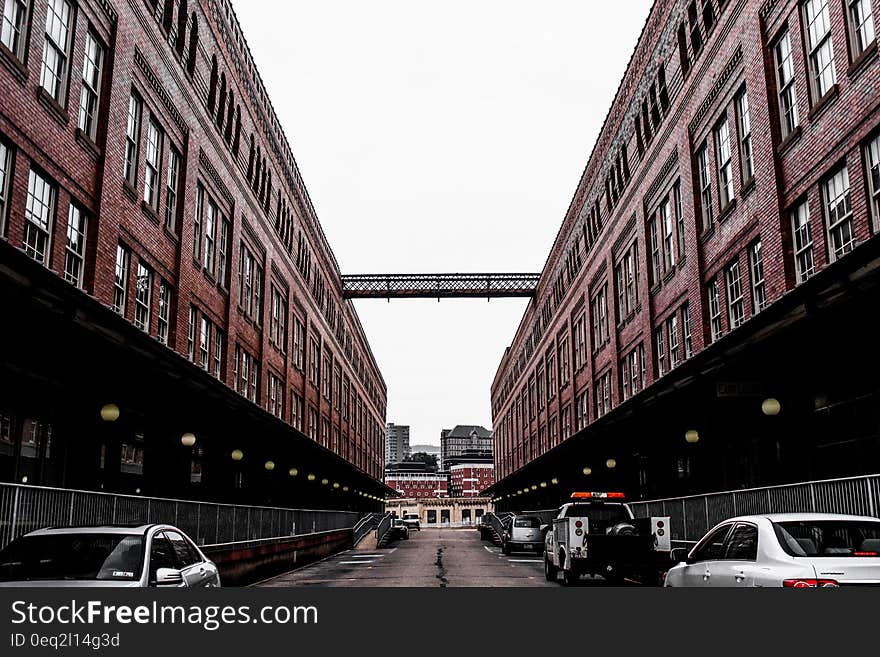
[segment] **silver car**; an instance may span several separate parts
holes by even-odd
[[[19,538],[0,550],[0,587],[220,587],[220,579],[217,567],[182,531],[172,526],[151,524],[134,527],[114,526],[51,528],[37,530]]]
[[[664,585],[674,587],[776,587],[807,588],[868,585],[880,586],[880,521],[876,518],[837,514],[795,513],[737,517],[723,522],[711,530],[692,550],[678,549],[672,552],[673,561],[682,561],[668,572]]]
[[[521,515],[513,517],[502,538],[502,552],[506,555],[516,551],[534,552],[543,555],[545,535],[544,527],[540,518],[536,516]]]

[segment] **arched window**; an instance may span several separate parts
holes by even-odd
[[[233,151],[236,157],[238,156],[240,146],[241,126],[241,116],[240,107],[237,105],[235,115],[235,131],[233,143]]]
[[[232,139],[232,135],[234,119],[233,111],[234,107],[234,90],[230,89],[229,94],[227,116],[225,120],[225,125],[224,138],[228,145]]]
[[[195,73],[196,58],[198,47],[198,20],[194,11],[191,18],[188,59],[187,62],[187,70],[191,76]]]
[[[216,103],[216,99],[218,76],[218,68],[216,55],[212,55],[212,64],[209,87],[208,106],[209,111],[213,113]]]
[[[250,137],[249,157],[248,161],[247,178],[249,183],[251,183],[253,178],[254,172],[254,165],[255,151],[254,138],[252,133]]]
[[[261,149],[258,144],[256,153],[255,168],[254,176],[252,182],[252,189],[256,195],[259,189],[260,180],[261,172]]]
[[[165,0],[163,15],[163,20],[162,25],[166,32],[170,31],[173,23],[173,18],[174,0]]]
[[[225,72],[220,75],[220,87],[217,113],[216,118],[216,122],[218,129],[222,130],[224,117],[225,117],[227,97],[227,88],[226,77]]]
[[[176,40],[175,44],[176,50],[179,56],[183,55],[184,48],[186,44],[186,28],[188,12],[187,5],[187,0],[179,0],[178,11],[178,22]]]

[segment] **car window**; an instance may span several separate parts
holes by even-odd
[[[0,582],[48,580],[78,580],[133,581],[141,576],[143,565],[143,536],[118,534],[70,534],[28,536],[17,539],[0,552]]]
[[[164,533],[160,532],[154,535],[150,552],[150,563],[149,567],[150,571],[149,578],[151,582],[155,581],[158,569],[163,568],[168,568],[177,569],[178,565],[171,545],[165,537]]]
[[[705,537],[691,555],[691,561],[702,561],[719,560],[724,558],[725,546],[725,539],[730,531],[732,525],[725,525],[715,530]]]
[[[523,517],[517,517],[514,521],[514,527],[519,528],[525,528],[536,529],[540,528],[541,524],[540,518],[535,517],[525,516]]]
[[[758,534],[758,530],[756,526],[748,523],[738,523],[728,537],[727,541],[726,560],[749,561],[757,561]]]
[[[789,555],[797,557],[880,557],[880,522],[856,520],[810,520],[808,521],[790,521],[774,523],[774,530],[781,546]]]
[[[186,568],[200,561],[200,558],[190,549],[190,545],[182,535],[174,531],[166,531],[165,536],[170,541],[175,553],[180,568]]]

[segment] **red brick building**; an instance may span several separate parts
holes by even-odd
[[[263,501],[264,458],[278,466],[272,476],[290,479],[264,485],[278,498],[317,499],[309,487],[295,488],[310,475],[354,504],[357,492],[382,492],[386,387],[352,304],[342,300],[339,268],[315,214],[289,144],[264,87],[230,3],[223,0],[4,0],[0,67],[0,254],[3,265],[3,395],[0,399],[0,479],[46,484],[163,491],[161,459],[181,460],[172,447],[184,430],[197,433],[189,478],[213,482],[215,497],[232,484]],[[121,408],[120,422],[100,424],[97,409],[110,402]],[[228,452],[233,446],[245,452],[233,478]],[[68,451],[74,436],[88,436],[87,446]]]
[[[446,473],[426,472],[416,472],[396,471],[386,473],[385,484],[403,497],[409,499],[444,498],[448,496],[448,485]]]
[[[482,491],[491,487],[494,482],[494,467],[492,463],[469,463],[465,462],[450,466],[449,473],[449,485],[450,497],[456,498],[469,497],[479,497]]]
[[[504,499],[556,490],[603,484],[624,486],[640,495],[662,495],[875,471],[880,463],[877,390],[869,375],[877,361],[876,322],[866,309],[877,308],[876,277],[880,223],[880,76],[876,37],[880,6],[876,0],[656,0],[551,251],[537,293],[499,367],[491,390],[495,432],[496,496]]]

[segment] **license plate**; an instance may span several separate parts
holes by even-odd
[[[523,548],[529,550],[534,549],[534,548],[533,544],[525,544]]]

